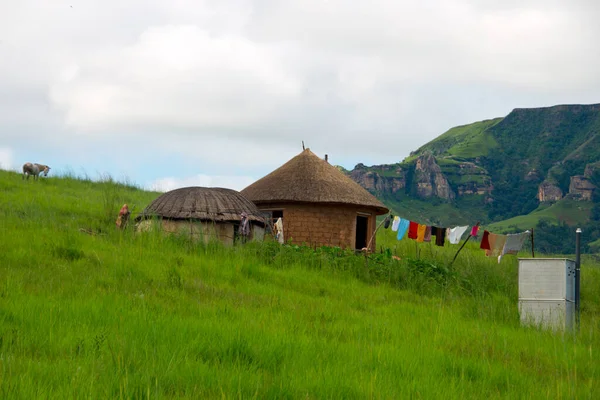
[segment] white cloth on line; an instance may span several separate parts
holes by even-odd
[[[395,215],[392,225],[392,231],[396,232],[398,229],[400,221],[400,217],[396,216]]]
[[[456,227],[449,229],[448,230],[448,239],[451,244],[458,244],[460,241],[461,237],[464,233],[469,227],[470,226],[456,226]]]
[[[277,239],[280,244],[284,244],[284,238],[283,223],[281,218],[278,218],[275,224],[276,234]]]
[[[506,254],[511,254],[515,255],[521,250],[526,239],[530,237],[531,232],[528,230],[522,233],[514,234],[506,234],[506,241],[499,257],[499,263],[502,256]]]

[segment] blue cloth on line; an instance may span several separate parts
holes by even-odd
[[[397,240],[401,240],[405,235],[409,227],[410,221],[403,218],[401,218],[400,222],[398,227]]]

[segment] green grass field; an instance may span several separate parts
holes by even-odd
[[[459,246],[440,247],[395,239],[391,231],[381,231],[377,245],[385,250],[367,259],[338,249],[314,249],[264,242],[225,248],[217,243],[199,245],[179,237],[116,231],[113,224],[120,206],[126,202],[138,212],[157,195],[106,179],[101,184],[66,176],[24,182],[16,173],[0,171],[0,397],[4,399],[79,398],[417,398],[472,399],[493,398],[594,399],[600,397],[598,354],[600,347],[600,270],[590,261],[583,265],[581,330],[577,334],[557,333],[520,326],[517,305],[517,259],[508,255],[500,264],[485,257],[475,244],[467,245],[453,266],[448,265]]]

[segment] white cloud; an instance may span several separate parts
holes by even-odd
[[[158,143],[163,152],[170,153],[178,153],[188,166],[187,168],[194,169],[201,172],[210,169],[212,175],[214,171],[229,171],[233,169],[254,170],[266,167],[279,166],[301,152],[301,138],[294,142],[289,142],[284,145],[267,141],[246,139],[242,138],[235,140],[229,137],[221,137],[209,136],[205,137],[191,136],[184,136],[171,141],[169,137],[162,138]]]
[[[0,168],[7,170],[9,170],[15,168],[13,156],[13,151],[9,148],[4,147],[0,147]]]
[[[222,1],[158,3],[151,8],[147,26],[134,38],[119,41],[111,35],[107,45],[74,52],[52,82],[49,99],[64,115],[65,121],[73,130],[101,135],[152,130],[161,136],[166,133],[202,137],[221,135],[237,140],[250,137],[276,141],[297,140],[299,132],[319,144],[334,143],[344,140],[349,151],[361,151],[365,147],[358,142],[366,132],[399,144],[407,139],[398,134],[405,124],[419,130],[423,103],[444,103],[444,86],[461,85],[467,90],[485,85],[503,85],[529,91],[574,90],[598,81],[594,67],[600,63],[600,57],[593,50],[594,42],[578,40],[586,35],[578,27],[579,15],[576,9],[566,9],[559,3],[524,2],[505,5],[489,2],[478,6],[461,0],[392,3],[382,0],[367,4],[314,0],[280,2]],[[438,88],[431,95],[438,98],[420,99],[431,87]],[[505,112],[518,105],[509,105],[501,110]]]
[[[147,185],[147,189],[155,191],[164,192],[184,187],[196,186],[209,187],[220,187],[232,189],[240,191],[255,181],[254,178],[246,176],[211,176],[199,174],[198,175],[185,177],[170,177],[160,178]]]
[[[114,175],[124,170],[145,182],[161,176],[188,176],[196,173],[206,176],[250,176],[273,170],[298,152],[301,139],[320,155],[326,154],[348,167],[362,161],[395,162],[452,126],[508,114],[512,108],[598,102],[600,54],[596,49],[600,26],[595,20],[600,4],[594,1],[524,0],[448,0],[351,2],[339,0],[168,0],[144,1],[89,0],[84,2],[25,0],[0,5],[0,140],[19,154],[36,150],[36,156],[46,159],[50,146],[55,155],[52,163],[103,169],[106,164]]]
[[[123,127],[142,129],[149,127],[203,129],[241,128],[267,122],[286,102],[299,94],[302,85],[286,69],[276,46],[255,43],[243,37],[233,35],[214,37],[207,31],[192,25],[168,25],[148,28],[134,45],[81,59],[79,64],[67,66],[61,73],[62,78],[51,87],[50,97],[53,103],[65,113],[67,123],[75,128],[103,131]]]

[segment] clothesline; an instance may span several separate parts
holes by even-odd
[[[390,227],[393,232],[397,232],[397,240],[402,240],[406,235],[417,242],[432,242],[432,236],[436,236],[435,244],[439,246],[444,246],[446,239],[452,244],[459,244],[462,236],[468,229],[470,225],[458,226],[449,228],[423,224],[403,218],[389,214],[384,221],[384,226],[386,229]],[[505,254],[517,254],[521,249],[526,240],[532,233],[533,229],[527,231],[515,234],[495,234],[485,230],[479,247],[485,251],[486,256],[491,256],[498,257],[498,263]],[[479,231],[480,224],[473,225],[469,235],[459,250],[454,258],[454,260],[466,243],[471,237],[476,237]],[[533,240],[532,242],[532,254],[533,252]]]

